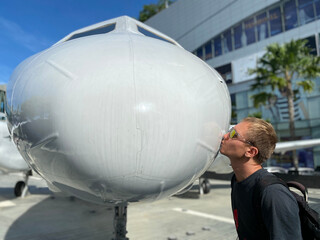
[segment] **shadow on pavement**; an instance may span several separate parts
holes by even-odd
[[[9,228],[5,236],[4,240],[18,240],[22,239],[43,240],[62,240],[67,239],[71,240],[92,239],[111,239],[113,234],[113,217],[114,211],[112,207],[104,206],[93,204],[74,198],[64,198],[51,196],[51,197],[46,198],[30,208],[13,222]],[[29,196],[29,198],[36,198],[36,196]],[[26,199],[30,203],[30,199]],[[24,199],[20,199],[22,202]]]

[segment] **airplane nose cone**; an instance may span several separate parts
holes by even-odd
[[[20,152],[33,168],[56,188],[93,202],[133,202],[149,199],[156,199],[170,195],[180,190],[199,177],[211,163],[219,148],[222,132],[226,130],[230,119],[230,101],[225,84],[218,74],[195,56],[172,44],[155,39],[135,34],[116,33],[107,35],[86,37],[59,44],[37,55],[20,66],[13,75],[8,87],[8,93],[11,97],[8,103],[10,125],[18,139]]]

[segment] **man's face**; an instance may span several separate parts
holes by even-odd
[[[235,158],[243,158],[247,150],[250,145],[245,141],[246,139],[246,133],[249,126],[249,123],[245,122],[240,122],[242,123],[237,124],[234,128],[239,135],[236,134],[231,140],[229,133],[229,132],[225,134],[221,144],[220,152],[225,155],[229,157],[230,159]]]

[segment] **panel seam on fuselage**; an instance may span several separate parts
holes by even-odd
[[[139,171],[141,166],[141,157],[142,145],[143,141],[142,140],[143,134],[138,122],[139,118],[137,111],[134,111],[135,121],[135,122],[137,133],[140,135],[136,137],[136,139],[140,139],[140,144],[139,148],[136,153],[136,164],[134,173],[135,175],[139,175]],[[133,39],[131,38],[131,34],[128,34],[129,39],[130,57],[132,61],[132,76],[134,91],[134,99],[135,103],[134,106],[137,106],[137,93],[135,73],[135,60],[133,43]]]

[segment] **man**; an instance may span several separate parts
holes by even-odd
[[[294,197],[286,187],[280,184],[268,185],[262,193],[260,218],[257,214],[257,209],[253,203],[253,197],[255,186],[263,176],[270,174],[261,165],[270,157],[274,150],[277,141],[277,137],[272,125],[263,120],[249,117],[244,119],[226,134],[225,134],[221,144],[220,152],[230,158],[231,164],[234,171],[234,176],[232,179],[232,191],[231,196],[233,213],[236,227],[239,238],[248,240],[253,239],[302,239],[300,226],[299,209],[296,201]]]

